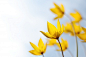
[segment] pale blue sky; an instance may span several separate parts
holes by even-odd
[[[86,0],[0,0],[0,57],[43,57],[41,56],[35,56],[29,53],[28,51],[32,50],[33,49],[30,44],[29,42],[32,42],[36,44],[37,45],[40,38],[40,36],[43,40],[45,44],[46,43],[46,39],[48,39],[38,31],[42,31],[40,30],[47,32],[47,21],[48,21],[56,26],[57,26],[57,21],[54,21],[53,18],[55,17],[55,13],[54,15],[50,10],[50,8],[54,7],[53,2],[54,2],[59,5],[62,3],[64,5],[66,13],[69,14],[70,12],[74,12],[74,9],[78,10],[81,14],[83,18],[84,17],[86,20]],[[75,38],[63,33],[61,37],[62,37],[67,40],[68,40],[69,46],[69,50],[73,53],[74,57],[76,56],[76,49],[75,42]],[[59,57],[59,56],[61,57],[61,53],[56,51],[55,52],[55,47],[47,47],[47,50],[45,54],[44,53],[45,57]],[[81,42],[80,44],[80,39],[78,39],[79,45],[79,57],[85,57],[84,49],[83,48]],[[64,18],[60,19],[60,23],[63,24],[64,24],[68,21],[69,21],[67,17],[65,15]],[[82,26],[86,27],[86,21],[82,20],[81,22],[81,26]],[[69,53],[67,52],[69,51],[65,51],[64,53],[65,57],[71,57]],[[86,46],[85,42],[84,45]]]

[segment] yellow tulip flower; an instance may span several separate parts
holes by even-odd
[[[86,34],[86,28],[82,27],[82,29]]]
[[[76,13],[70,13],[70,15],[76,20],[72,21],[77,23],[81,21],[82,19],[81,15],[80,14],[76,9],[75,12]]]
[[[67,33],[71,33],[72,36],[74,36],[74,34],[73,29],[74,26],[74,28],[75,32],[76,35],[80,33],[82,31],[82,27],[81,29],[80,25],[76,25],[74,22],[73,25],[73,28],[72,25],[70,24],[72,23],[66,23],[67,25],[65,27],[64,32]]]
[[[56,4],[54,3],[55,8],[51,8],[50,10],[55,14],[58,16],[53,19],[55,20],[59,18],[62,18],[64,14],[65,10],[63,5],[61,3],[61,7],[60,7]]]
[[[68,47],[68,43],[66,39],[65,41],[62,37],[61,39],[62,43],[61,41],[62,50],[65,51]],[[58,49],[57,50],[57,51],[61,51],[61,48],[59,43],[55,44],[60,48]]]
[[[40,39],[38,45],[38,47],[34,44],[30,42],[31,46],[35,49],[28,52],[32,53],[34,55],[43,55],[46,51],[47,44],[44,45],[44,44],[41,38]]]
[[[81,33],[83,34],[78,34],[78,36],[82,41],[80,42],[86,42],[86,33]]]
[[[57,40],[55,39],[48,39],[48,44],[46,45],[52,46],[56,44],[57,42]]]
[[[40,32],[48,38],[54,39],[58,39],[63,32],[64,28],[62,24],[62,29],[59,21],[58,19],[57,24],[57,28],[52,24],[48,22],[47,21],[47,26],[48,32],[44,33],[46,32],[40,31]]]
[[[66,23],[66,26],[63,27],[65,28],[64,31],[65,33],[69,33],[69,32],[73,33],[73,29],[71,23]]]

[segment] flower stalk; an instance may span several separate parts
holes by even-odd
[[[41,55],[44,57],[44,54]]]
[[[78,57],[78,43],[76,34],[74,28],[71,18],[66,14],[65,14],[69,19],[71,22],[71,23],[73,30],[76,41],[76,57]]]
[[[64,57],[64,56],[61,44],[59,40],[60,39],[57,39],[61,48],[62,56],[63,57]]]

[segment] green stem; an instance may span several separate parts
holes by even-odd
[[[76,43],[77,47],[76,45],[77,50],[77,54],[76,57],[78,57],[78,46],[77,35],[76,37]]]
[[[44,54],[41,55],[44,57]]]
[[[61,48],[62,56],[64,57],[64,56],[61,44],[59,40],[60,39],[57,39],[59,43]]]
[[[76,41],[76,57],[78,57],[78,43],[76,34],[74,28],[71,18],[66,14],[65,14],[69,19],[71,22],[71,23],[73,30]]]

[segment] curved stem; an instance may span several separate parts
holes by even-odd
[[[59,40],[60,39],[57,39],[59,43],[61,48],[62,56],[64,57],[64,56],[61,44]]]
[[[44,54],[41,55],[44,57]]]
[[[78,57],[78,43],[76,34],[74,28],[71,18],[66,14],[65,14],[69,19],[71,22],[71,23],[73,30],[76,41],[76,57]]]
[[[76,48],[77,53],[76,57],[78,57],[78,46],[77,35],[76,38],[76,46],[77,50]]]
[[[68,48],[67,50],[70,54],[72,57],[74,57],[70,50]]]

